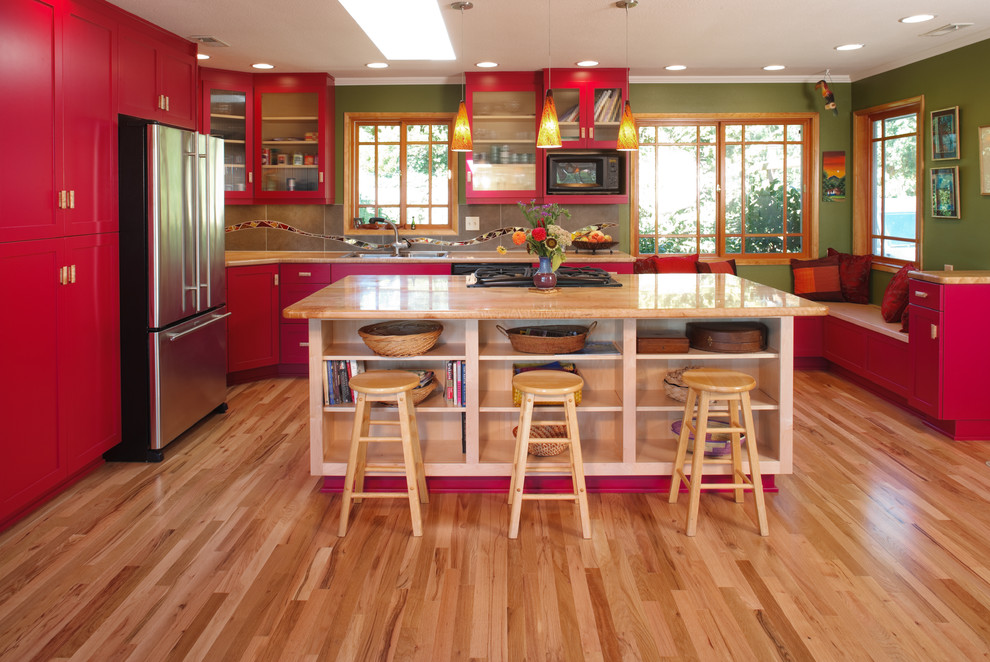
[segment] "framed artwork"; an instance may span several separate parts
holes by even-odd
[[[981,185],[980,189],[981,195],[990,195],[990,126],[983,126],[979,128],[979,156]]]
[[[958,106],[931,112],[932,152],[932,160],[959,159],[959,129]]]
[[[824,151],[822,155],[822,171],[823,175],[822,196],[825,202],[831,201],[844,200],[846,196],[846,155],[844,151]]]
[[[932,217],[938,219],[960,219],[958,177],[958,167],[947,167],[943,168],[931,168]]]

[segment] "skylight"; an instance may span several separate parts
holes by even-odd
[[[366,0],[338,0],[341,4],[388,60],[456,60],[447,31],[436,0],[377,0],[373,3]]]

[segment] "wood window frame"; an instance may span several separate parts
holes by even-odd
[[[925,100],[923,95],[855,111],[853,117],[853,254],[872,254],[872,213],[873,209],[872,190],[872,123],[877,120],[915,112],[918,116],[918,141],[916,161],[917,192],[916,199],[916,266],[921,269],[923,242],[923,215],[925,182],[923,178],[924,172],[924,122]],[[872,268],[881,271],[895,272],[908,262],[889,257],[873,256]]]
[[[450,221],[448,226],[438,227],[427,225],[416,225],[414,231],[405,223],[404,216],[396,226],[401,230],[415,232],[420,235],[449,235],[458,233],[458,192],[457,153],[450,151],[449,139],[453,132],[456,113],[416,112],[375,112],[359,113],[344,113],[344,234],[349,235],[381,235],[381,229],[371,229],[355,226],[353,221],[358,204],[358,190],[356,177],[358,172],[358,130],[361,125],[370,123],[407,125],[425,123],[448,123],[448,136],[449,194],[447,206]],[[400,188],[400,209],[405,209],[405,150],[403,149],[401,176],[403,184]],[[400,130],[400,144],[405,145],[405,132]]]
[[[771,254],[725,254],[718,252],[713,256],[722,259],[733,259],[739,264],[760,265],[789,264],[791,259],[806,259],[818,257],[819,241],[819,207],[821,192],[820,117],[817,112],[782,112],[778,113],[636,113],[637,123],[646,120],[671,125],[736,124],[792,124],[803,123],[805,127],[803,165],[805,192],[807,203],[803,234],[803,253]],[[717,142],[718,156],[717,193],[716,197],[717,215],[716,245],[717,249],[723,244],[725,223],[724,174],[725,143],[721,131]],[[631,253],[639,256],[639,230],[637,201],[639,178],[637,160],[632,157],[630,167],[632,189],[630,196]]]

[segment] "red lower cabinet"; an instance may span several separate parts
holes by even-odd
[[[309,358],[308,341],[308,321],[301,319],[285,319],[281,314],[282,309],[316,292],[330,284],[332,280],[330,264],[298,263],[289,263],[280,265],[281,287],[279,313],[280,351],[279,363],[291,370],[305,370]]]
[[[253,266],[231,267],[227,269],[227,309],[230,314],[228,321],[228,373],[272,366],[278,364],[279,348],[278,309],[279,303],[278,265],[257,265]]]
[[[16,311],[16,323],[0,324],[0,363],[4,368],[4,379],[0,381],[0,418],[3,422],[3,433],[0,437],[0,526],[42,498],[119,442],[119,343],[117,270],[118,248],[116,233],[0,244],[0,303],[6,311]]]

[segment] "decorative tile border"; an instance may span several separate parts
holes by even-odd
[[[269,229],[285,231],[308,237],[334,240],[356,248],[370,250],[388,250],[392,244],[377,244],[343,236],[318,234],[305,231],[281,222],[266,220],[254,220],[226,226],[225,231],[230,232],[252,229]],[[508,227],[485,233],[474,238],[462,241],[448,241],[423,237],[401,237],[410,244],[445,246],[470,246],[490,241],[506,235],[510,235],[517,231],[526,231],[525,227]],[[600,223],[579,228],[586,231],[599,230],[608,227],[616,227],[616,223]]]

